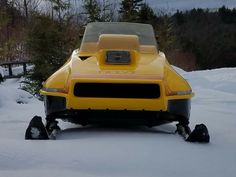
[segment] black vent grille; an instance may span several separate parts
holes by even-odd
[[[130,52],[126,51],[107,51],[106,56],[106,63],[109,64],[130,64],[131,60]]]
[[[109,98],[158,98],[160,97],[160,88],[158,84],[135,84],[115,83],[76,83],[74,89],[74,95],[80,97],[88,97]]]

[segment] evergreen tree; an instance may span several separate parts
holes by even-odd
[[[90,22],[101,21],[100,13],[101,15],[101,9],[99,4],[97,0],[83,0],[83,7],[85,11],[86,16],[87,14],[88,21],[87,19],[88,23]]]
[[[47,79],[50,75],[63,65],[66,59],[70,55],[71,44],[66,33],[67,25],[63,23],[57,21],[53,21],[50,17],[41,15],[33,18],[35,19],[31,24],[31,28],[29,29],[28,36],[27,45],[31,60],[34,65],[33,70],[29,77],[30,86],[28,91],[34,94],[38,92],[41,87],[41,83]],[[75,44],[72,45],[75,46]]]
[[[185,22],[183,12],[178,10],[177,11],[173,16],[176,21],[177,25],[181,25]]]
[[[120,17],[120,21],[134,22],[138,21],[138,12],[140,11],[141,7],[143,4],[143,0],[122,0],[120,5],[120,9],[119,12],[121,16]]]
[[[156,33],[158,38],[158,42],[159,48],[160,50],[166,52],[172,49],[173,49],[174,46],[176,41],[176,37],[174,31],[174,25],[171,19],[167,15],[163,15],[165,16],[159,17],[160,18],[156,21],[158,22],[155,28],[156,29]]]
[[[97,22],[95,21],[102,22],[106,22],[113,21],[114,11],[112,8],[112,3],[108,0],[104,0],[100,1],[96,0],[83,0],[83,8],[87,17],[87,22]]]
[[[230,24],[236,23],[236,10],[235,8],[231,10],[232,9],[229,9],[224,6],[222,7],[218,10],[218,11],[221,18],[223,22],[223,23]]]
[[[156,16],[152,8],[146,3],[145,3],[143,4],[142,4],[139,12],[138,13],[138,17],[137,22],[144,23],[148,23],[154,25],[157,17]]]

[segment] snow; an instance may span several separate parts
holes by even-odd
[[[191,121],[190,126],[192,129],[196,123],[204,123],[208,126],[211,137],[211,144],[190,143],[184,142],[182,138],[172,132],[176,131],[174,123],[152,128],[140,127],[104,127],[92,126],[82,127],[68,123],[60,122],[62,128],[66,129],[59,135],[57,140],[28,141],[24,140],[24,134],[30,119],[35,115],[44,116],[43,102],[39,101],[26,92],[19,89],[21,79],[9,79],[0,84],[0,177],[63,177],[67,176],[74,177],[166,177],[223,177],[234,177],[236,173],[236,100],[236,68],[224,68],[213,70],[186,72],[178,68],[176,68],[180,74],[184,76],[190,83],[196,95],[192,101]]]
[[[3,78],[4,76],[4,68],[0,66],[0,74]]]
[[[12,67],[12,73],[14,76],[21,75],[23,72],[23,65],[19,66]],[[9,71],[7,67],[6,68],[0,67],[0,74],[2,74],[2,76],[9,76]],[[29,65],[28,63],[26,70],[27,68],[27,72],[28,71],[32,70],[34,66],[33,65]]]

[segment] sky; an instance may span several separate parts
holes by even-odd
[[[182,11],[189,10],[195,8],[201,8],[205,9],[207,8],[211,10],[214,10],[223,6],[223,5],[229,8],[236,8],[236,0],[144,0],[155,10],[153,11],[159,12],[157,11],[168,13],[174,13],[178,10]],[[74,7],[77,7],[78,9],[82,9],[81,5],[82,1],[83,0],[70,0]],[[122,0],[109,0],[109,2],[114,2],[116,6],[117,7],[113,10],[117,10],[121,1]],[[46,7],[44,3],[41,3],[42,7]],[[102,2],[102,0],[98,0],[101,2]],[[44,2],[46,1],[41,1]]]
[[[170,11],[179,9],[180,10],[185,10],[195,8],[206,8],[213,9],[221,7],[224,5],[227,7],[232,8],[236,8],[236,0],[146,0],[146,2],[150,4],[153,8],[164,9],[170,10]]]

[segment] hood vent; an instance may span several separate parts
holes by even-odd
[[[129,51],[107,51],[106,54],[106,58],[105,60],[106,64],[123,65],[127,65],[131,63],[131,56]]]

